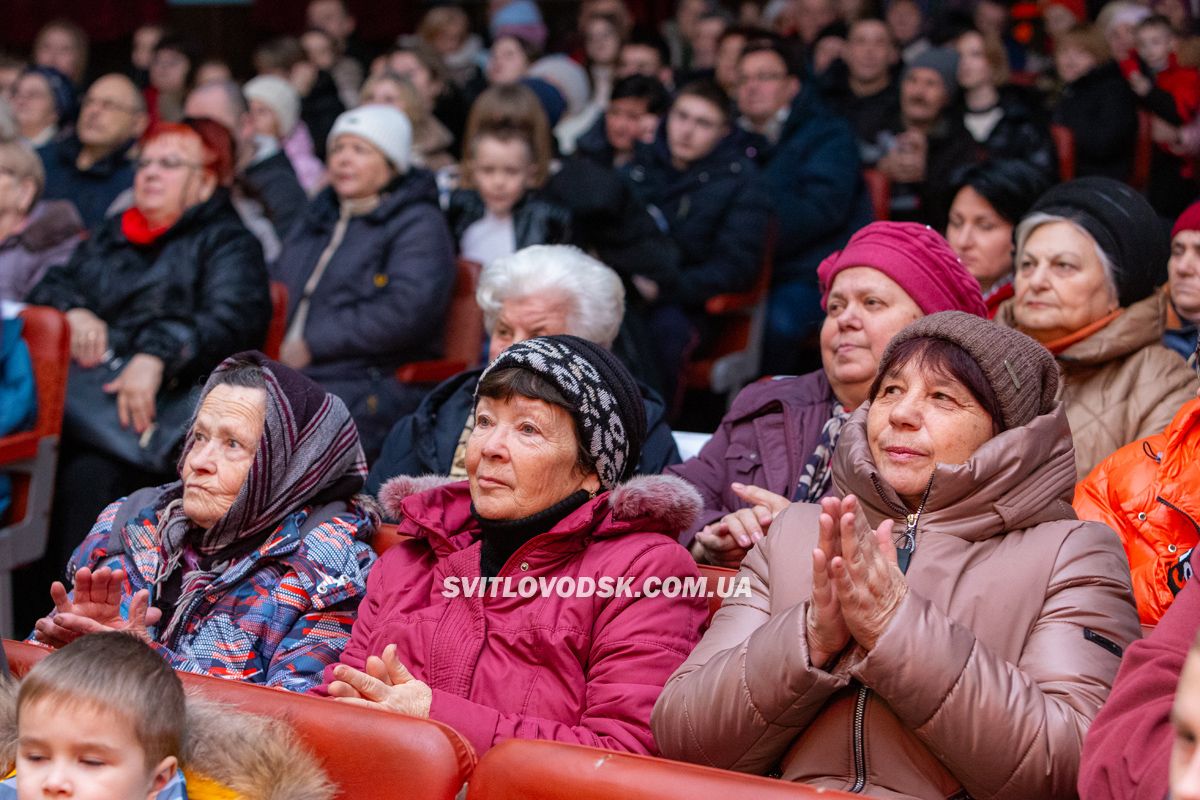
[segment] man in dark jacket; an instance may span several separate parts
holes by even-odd
[[[243,221],[261,242],[268,263],[273,262],[280,252],[280,245],[303,211],[308,199],[286,155],[273,140],[256,137],[247,102],[238,85],[231,81],[214,81],[196,88],[187,97],[185,107],[186,116],[213,119],[226,127],[234,138],[236,149],[236,172],[233,190],[234,203]]]
[[[873,18],[865,18],[853,22],[850,26],[842,59],[846,65],[845,78],[826,88],[825,99],[832,110],[847,119],[855,130],[860,150],[860,156],[864,166],[873,165],[882,155],[878,147],[878,136],[899,110],[899,91],[894,72],[899,56],[890,33],[884,21]]]
[[[619,79],[613,87],[611,98],[603,116],[576,143],[576,153],[608,167],[623,167],[635,157],[635,147],[638,142],[650,143],[654,137],[662,117],[670,103],[670,98],[665,88],[657,79],[640,74]]]
[[[764,346],[763,371],[778,373],[800,372],[802,344],[816,332],[823,317],[816,273],[817,266],[826,255],[844,245],[853,233],[872,219],[870,200],[862,182],[856,136],[847,122],[828,111],[819,99],[815,85],[801,85],[799,60],[778,43],[756,42],[746,46],[738,63],[738,106],[742,115],[740,126],[767,140],[756,154],[762,171],[756,183],[765,190],[778,223]]]
[[[132,186],[134,171],[129,155],[130,148],[146,129],[148,119],[142,95],[127,77],[114,73],[96,79],[84,97],[76,131],[62,140],[48,144],[38,150],[43,160],[46,180],[43,198],[67,200],[74,204],[87,229],[95,228],[103,219],[116,198]]]
[[[654,144],[640,147],[636,159],[626,172],[637,193],[681,251],[680,280],[675,286],[663,286],[649,318],[668,395],[672,397],[690,350],[708,333],[704,305],[713,295],[750,290],[761,268],[762,249],[770,214],[766,197],[755,185],[758,170],[746,156],[738,137],[731,136],[732,108],[727,96],[713,81],[699,81],[684,87],[676,98]]]

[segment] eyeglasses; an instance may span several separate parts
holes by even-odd
[[[775,72],[771,73],[761,72],[753,74],[743,74],[737,76],[737,84],[742,85],[750,83],[769,83],[783,80],[789,75],[785,72],[783,73]]]
[[[81,108],[87,108],[90,106],[95,106],[106,112],[112,112],[117,111],[130,114],[136,113],[137,109],[131,106],[119,103],[113,100],[106,98],[98,98],[90,96],[85,96],[82,101]]]
[[[165,171],[175,171],[186,168],[191,169],[200,169],[203,165],[197,162],[189,161],[172,156],[155,159],[141,158],[134,163],[138,172],[156,164]]]

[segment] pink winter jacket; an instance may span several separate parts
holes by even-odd
[[[295,172],[300,185],[311,198],[326,184],[326,170],[324,165],[315,154],[314,142],[308,129],[304,122],[300,120],[282,143],[282,147]]]
[[[429,488],[429,479],[398,478],[386,484],[380,495],[389,514],[400,521],[400,532],[415,537],[390,548],[373,568],[342,663],[362,670],[368,654],[381,654],[386,645],[396,643],[401,662],[434,691],[430,717],[462,732],[479,754],[507,738],[548,739],[638,753],[656,753],[649,725],[651,711],[665,681],[698,643],[708,604],[704,598],[536,596],[532,598],[463,596],[462,583],[453,597],[443,595],[447,577],[468,580],[481,578],[479,527],[470,513],[470,498],[466,481]],[[546,533],[534,537],[513,554],[496,577],[510,578],[513,589],[521,579],[628,577],[635,592],[651,577],[697,578],[697,567],[675,537],[692,522],[702,506],[697,492],[679,478],[656,476],[637,478],[584,504]],[[332,677],[331,665],[316,693],[324,694]]]

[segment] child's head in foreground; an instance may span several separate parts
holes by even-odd
[[[18,800],[53,796],[81,800],[146,800],[155,796],[175,774],[183,740],[185,717],[184,692],[179,678],[160,655],[131,635],[118,632],[86,635],[39,661],[21,682],[17,705],[18,747],[16,764]]]

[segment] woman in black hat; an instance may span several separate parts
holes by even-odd
[[[1195,377],[1182,358],[1162,345],[1165,295],[1154,291],[1166,279],[1165,268],[1169,255],[1167,236],[1150,204],[1129,186],[1109,178],[1089,177],[1059,185],[1042,195],[1016,229],[1015,297],[1000,306],[995,320],[1031,335],[1054,353],[1064,378],[1061,394],[1073,432],[1079,477],[1085,477],[1103,458],[1128,442],[1163,430],[1195,390]]]

